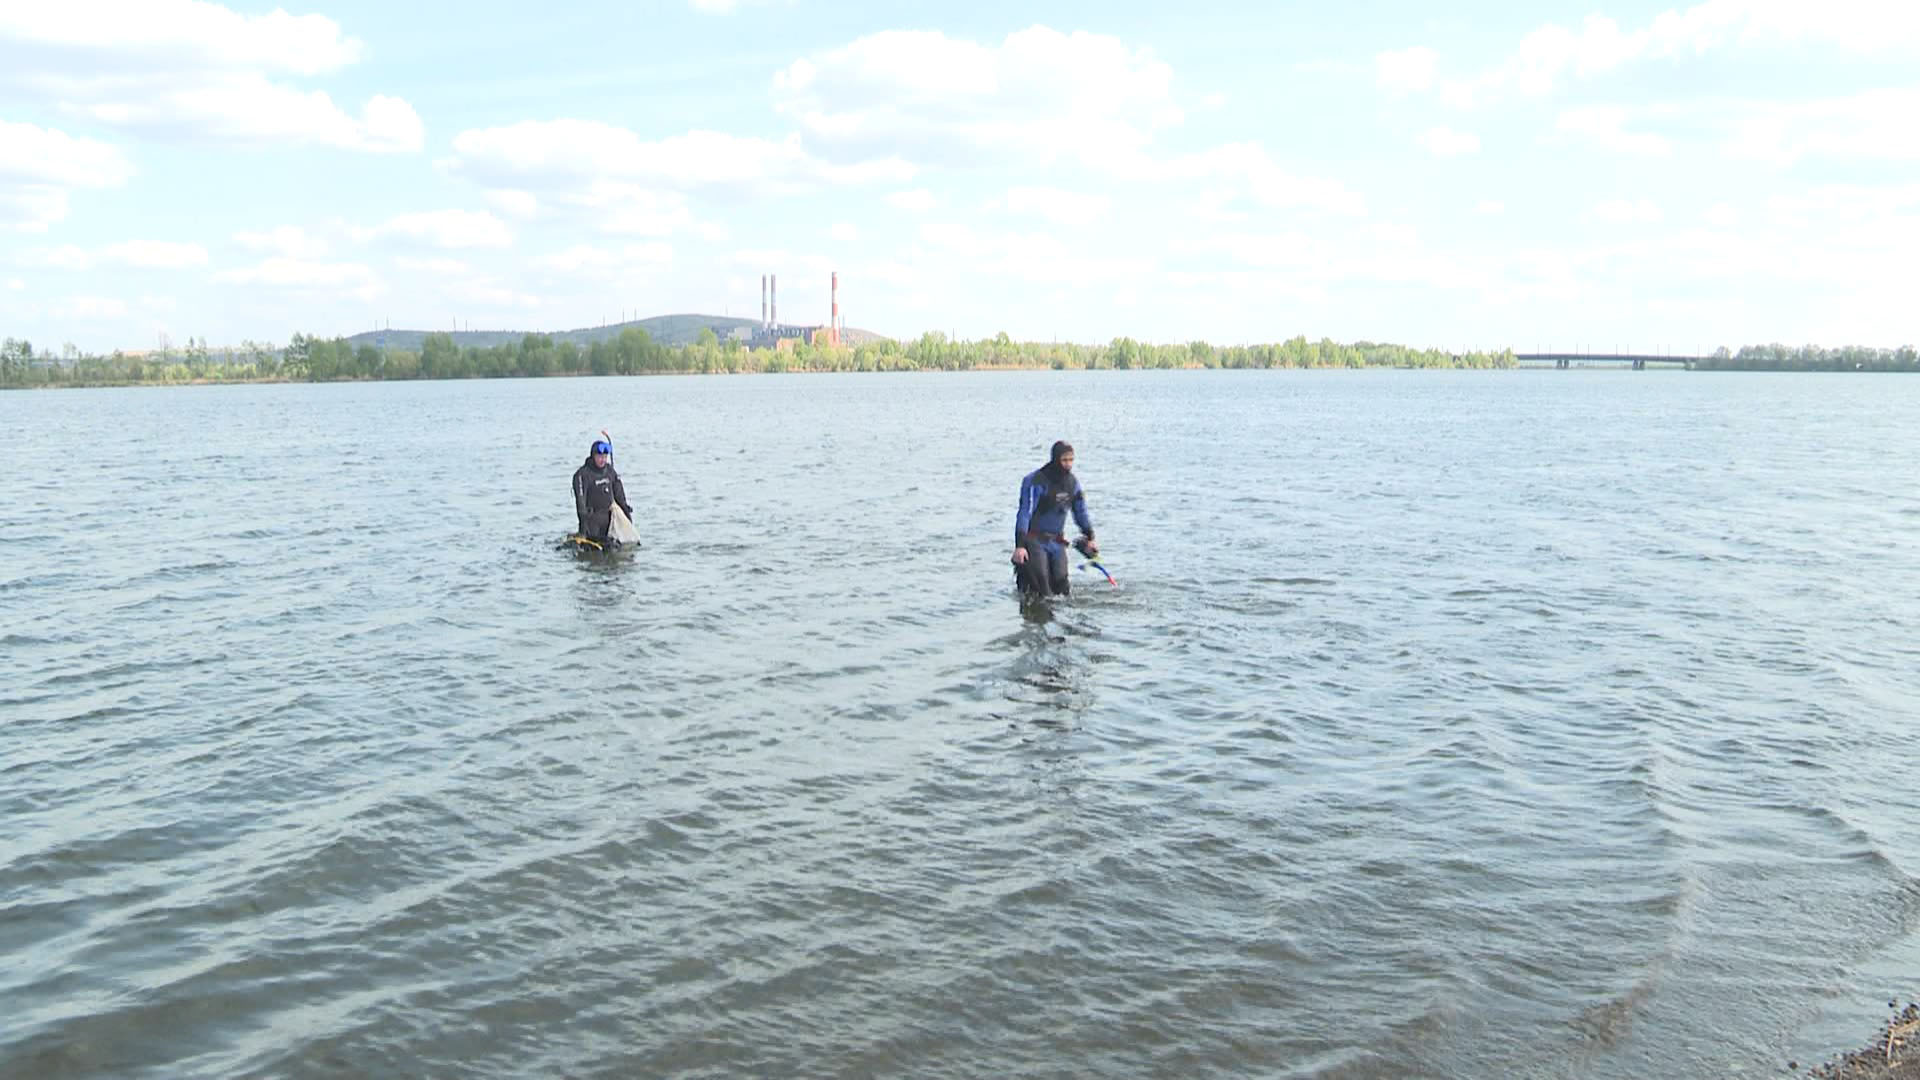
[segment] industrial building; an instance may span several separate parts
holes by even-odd
[[[749,338],[750,346],[756,348],[792,348],[795,342],[804,341],[815,346],[837,347],[842,344],[844,327],[838,297],[838,272],[831,273],[831,291],[830,322],[822,325],[784,325],[778,320],[777,303],[777,275],[762,275],[762,315],[760,326]]]

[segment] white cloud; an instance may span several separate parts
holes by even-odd
[[[243,14],[204,0],[70,0],[62,4],[0,6],[0,42],[16,42],[0,75],[0,87],[27,101],[44,103],[101,124],[173,139],[310,144],[376,152],[417,151],[424,142],[424,127],[411,105],[397,98],[374,94],[353,117],[318,90],[306,90],[275,80],[274,76],[313,77],[356,62],[363,48],[323,15]]]
[[[986,249],[984,238],[970,226],[954,222],[924,223],[920,229],[920,236],[923,241],[935,247],[948,251],[971,255],[983,254]]]
[[[1910,220],[1912,211],[1920,208],[1920,184],[1905,183],[1886,186],[1869,186],[1849,184],[1822,185],[1791,196],[1774,196],[1767,201],[1768,214],[1775,222],[1800,228],[1820,229],[1841,225],[1853,225]]]
[[[732,14],[737,8],[737,0],[689,0],[693,9],[702,13],[723,15]]]
[[[1707,209],[1703,216],[1708,223],[1714,226],[1724,228],[1732,227],[1738,224],[1740,220],[1740,214],[1735,208],[1725,203],[1717,203]]]
[[[616,178],[555,175],[543,177],[522,177],[517,180],[539,184],[545,189],[539,194],[516,188],[489,188],[482,193],[487,202],[506,216],[525,222],[541,222],[541,230],[575,227],[612,234],[665,237],[684,232],[695,232],[716,244],[725,238],[724,225],[696,220],[685,194]]]
[[[595,121],[562,119],[463,131],[455,136],[453,169],[494,187],[559,193],[577,201],[591,196],[595,184],[643,184],[664,189],[726,188],[745,191],[788,192],[818,187],[906,181],[914,175],[915,167],[897,159],[874,159],[841,166],[808,153],[797,134],[778,141],[702,130],[648,142],[629,129]]]
[[[1038,25],[1012,33],[998,44],[982,44],[932,31],[885,31],[795,62],[775,75],[773,88],[776,110],[796,121],[811,143],[843,154],[896,156],[910,160],[973,164],[983,155],[1041,162],[1067,157],[1107,167],[1143,152],[1157,130],[1180,123],[1184,117],[1172,98],[1172,70],[1146,50],[1130,48],[1117,38],[1079,31],[1069,34]]]
[[[521,292],[492,281],[476,281],[454,282],[445,292],[449,297],[464,303],[486,307],[503,308],[533,309],[542,306],[543,301],[539,297]]]
[[[1112,257],[1087,252],[1048,234],[985,230],[955,222],[922,224],[918,237],[947,272],[967,276],[988,276],[1005,280],[1043,284],[1080,284],[1126,280],[1152,273],[1155,263],[1144,257]]]
[[[0,229],[29,233],[44,233],[49,226],[63,220],[68,212],[68,197],[63,189],[42,185],[12,185],[0,184]]]
[[[617,265],[620,260],[615,252],[589,245],[577,245],[562,251],[534,257],[530,264],[539,269],[568,274],[580,273],[584,271],[607,270]]]
[[[1730,107],[1733,132],[1723,148],[1729,157],[1787,165],[1808,156],[1895,160],[1920,160],[1920,140],[1915,134],[1920,114],[1920,88],[1901,88],[1872,91],[1854,96],[1795,103],[1740,103]]]
[[[8,278],[5,285],[8,289],[17,291],[25,289],[26,285],[24,280],[17,278]]]
[[[1104,196],[1040,186],[1019,186],[1008,189],[1005,202],[1008,209],[1014,213],[1038,216],[1057,224],[1073,226],[1085,226],[1105,216],[1110,209],[1111,200]]]
[[[529,310],[542,307],[545,302],[541,297],[525,292],[463,260],[439,256],[417,256],[403,255],[393,258],[393,268],[411,276],[410,284],[442,299],[461,305],[461,311],[503,313],[508,310]],[[536,266],[542,265],[540,260],[534,260]]]
[[[1445,126],[1438,126],[1428,130],[1418,137],[1417,143],[1434,156],[1447,157],[1476,153],[1481,147],[1480,138],[1475,134],[1455,131]]]
[[[1587,17],[1579,33],[1551,23],[1523,36],[1515,53],[1496,67],[1468,80],[1446,80],[1441,83],[1442,96],[1452,104],[1467,107],[1514,92],[1529,96],[1547,95],[1569,70],[1590,76],[1617,66],[1645,51],[1645,31],[1637,35],[1623,35],[1614,19],[1596,15]]]
[[[922,188],[894,192],[887,195],[885,201],[893,207],[915,213],[925,213],[937,207],[938,201],[931,191]]]
[[[555,200],[570,208],[586,211],[592,224],[601,231],[614,234],[653,237],[667,237],[686,230],[704,230],[704,226],[696,220],[687,204],[687,198],[683,193],[662,191],[634,184],[601,180],[591,182],[583,189],[555,196]]]
[[[1718,317],[1735,340],[1829,340],[1897,345],[1912,340],[1909,293],[1911,253],[1920,242],[1920,183],[1885,185],[1825,185],[1767,200],[1765,211],[1742,215],[1739,229],[1720,227],[1652,230],[1630,243],[1610,241],[1601,258],[1588,260],[1623,279],[1695,282],[1713,289],[1705,314]],[[1760,298],[1754,305],[1740,303],[1741,297]]]
[[[1599,221],[1612,224],[1658,223],[1663,216],[1659,208],[1649,200],[1610,199],[1597,204],[1591,211],[1592,216]]]
[[[358,118],[350,117],[323,91],[303,91],[270,82],[258,74],[244,73],[177,86],[157,87],[134,98],[70,104],[69,108],[99,123],[164,136],[248,143],[312,144],[372,152],[416,152],[424,142],[424,126],[408,102],[379,95],[368,100]]]
[[[1808,157],[1904,161],[1920,159],[1920,139],[1914,138],[1914,117],[1920,116],[1920,87],[1874,90],[1846,97],[1794,102],[1769,102],[1716,100],[1694,105],[1669,105],[1641,111],[1683,120],[1696,129],[1721,132],[1720,148],[1726,157],[1786,166]],[[1663,156],[1673,152],[1673,142],[1665,135],[1627,129],[1633,115],[1619,106],[1589,106],[1561,111],[1555,128],[1573,141],[1611,152],[1634,155]]]
[[[124,318],[128,309],[126,303],[120,299],[88,295],[79,295],[62,298],[50,307],[50,314],[57,319],[77,321],[103,321]]]
[[[1671,143],[1666,137],[1649,133],[1630,132],[1624,129],[1629,117],[1625,109],[1611,106],[1590,106],[1562,111],[1556,122],[1556,129],[1603,150],[1634,155],[1661,156],[1671,152]]]
[[[505,224],[488,212],[452,209],[398,215],[377,226],[353,229],[354,239],[364,242],[388,238],[400,238],[448,249],[483,248],[504,248],[513,246],[513,235]]]
[[[1200,193],[1203,204],[1210,207],[1214,216],[1231,217],[1230,206],[1241,199],[1268,209],[1314,209],[1342,215],[1363,216],[1367,212],[1363,197],[1333,179],[1299,176],[1279,166],[1262,146],[1256,143],[1232,143],[1144,168],[1141,175],[1156,179],[1215,185],[1213,190]]]
[[[829,227],[829,235],[837,244],[846,245],[856,244],[860,236],[860,230],[855,224],[848,222],[838,222]]]
[[[28,123],[17,123],[0,120],[0,230],[39,233],[65,219],[69,208],[69,187],[102,188],[123,184],[133,170],[118,148],[109,144]]]
[[[1505,205],[1502,201],[1490,199],[1482,199],[1475,205],[1475,213],[1484,216],[1496,216],[1504,213]]]
[[[1433,84],[1439,55],[1432,49],[1421,45],[1401,50],[1382,52],[1375,57],[1376,78],[1378,85],[1389,90],[1404,92],[1429,90]]]
[[[445,258],[425,258],[402,256],[394,258],[394,264],[397,268],[410,271],[452,277],[469,276],[472,272],[472,267],[467,263],[460,260]]]
[[[1403,226],[1308,218],[1291,230],[1199,229],[1166,245],[1176,257],[1202,256],[1204,273],[1157,275],[1163,296],[1189,287],[1198,306],[1228,300],[1288,298],[1331,311],[1367,306],[1377,284],[1414,284],[1434,294],[1430,304],[1447,305],[1446,294],[1515,310],[1518,337],[1550,323],[1591,328],[1642,310],[1647,294],[1666,290],[1703,297],[1699,316],[1654,321],[1636,333],[1704,336],[1710,349],[1716,334],[1740,340],[1806,340],[1815,327],[1838,326],[1840,339],[1898,342],[1911,334],[1910,317],[1875,310],[1874,304],[1910,307],[1894,296],[1912,275],[1903,268],[1920,242],[1920,182],[1879,186],[1830,185],[1806,189],[1742,215],[1738,230],[1661,224],[1667,215],[1649,199],[1621,198],[1583,212],[1595,239],[1591,243],[1550,247],[1427,247],[1415,231]]]
[[[71,136],[63,132],[26,123],[14,123],[0,120],[0,182],[11,180],[29,183],[96,188],[123,184],[133,170],[117,147],[91,139]]]
[[[301,227],[288,225],[262,231],[245,231],[234,234],[235,243],[250,250],[269,252],[290,258],[307,259],[323,257],[330,250],[327,241]]]
[[[207,265],[208,252],[198,244],[154,241],[129,241],[108,246],[102,252],[103,260],[132,267],[151,269],[181,269]]]
[[[1375,223],[1324,235],[1310,235],[1300,230],[1261,232],[1232,229],[1186,237],[1176,242],[1179,250],[1205,256],[1214,264],[1223,281],[1243,280],[1248,273],[1256,275],[1263,293],[1320,303],[1326,300],[1328,287],[1351,283],[1417,284],[1440,290],[1476,290],[1484,293],[1496,289],[1502,280],[1498,266],[1486,258],[1431,250],[1424,245],[1415,229],[1401,224]]]
[[[576,245],[565,250],[537,257],[530,261],[537,268],[565,275],[600,275],[614,272],[659,269],[671,264],[674,254],[670,245],[659,241],[627,245],[618,251],[589,245]]]
[[[24,253],[20,260],[21,264],[34,267],[80,271],[90,269],[94,264],[94,257],[85,250],[75,245],[68,244],[56,247],[39,249]]]
[[[1178,240],[1178,249],[1184,252],[1226,257],[1238,266],[1271,269],[1279,268],[1304,269],[1313,265],[1324,257],[1324,250],[1299,231],[1278,232],[1251,232],[1234,229],[1211,234],[1199,234]]]
[[[182,64],[205,68],[262,68],[309,75],[335,70],[359,59],[362,43],[342,35],[339,25],[321,15],[292,16],[280,9],[266,15],[244,15],[204,0],[65,0],[58,4],[11,4],[0,7],[0,37],[75,53],[114,54],[154,66]]]
[[[1576,30],[1553,23],[1525,34],[1512,56],[1474,77],[1440,82],[1443,97],[1457,106],[1472,106],[1515,93],[1532,96],[1550,94],[1566,77],[1593,77],[1645,59],[1679,59],[1731,47],[1747,48],[1812,43],[1868,55],[1920,52],[1920,6],[1876,0],[1831,0],[1815,5],[1796,0],[1706,0],[1689,8],[1662,12],[1645,25],[1629,30],[1607,16],[1589,15]]]
[[[403,99],[376,94],[363,107],[358,144],[340,143],[353,148],[381,151],[417,151],[424,145],[424,126],[416,111]]]
[[[114,265],[145,269],[182,269],[206,265],[208,258],[206,250],[198,244],[154,241],[129,241],[108,246],[93,252],[71,244],[28,252],[21,260],[25,265],[77,271],[89,270],[99,265]]]
[[[485,192],[484,196],[489,203],[508,216],[524,220],[533,218],[539,214],[541,209],[540,200],[530,192],[514,189],[494,189]]]
[[[784,249],[739,249],[730,255],[733,264],[758,269],[773,267],[783,268],[779,276],[786,276],[790,282],[797,278],[825,281],[826,275],[835,269],[835,260],[820,254],[806,254]],[[799,268],[800,273],[796,275],[788,272],[786,268]]]
[[[1791,0],[1709,0],[1683,11],[1667,11],[1656,17],[1646,32],[1654,55],[1700,53],[1727,45],[1760,46],[1809,42],[1835,46],[1850,52],[1871,55],[1911,50],[1920,46],[1920,9],[1909,4],[1876,0],[1826,0],[1818,5]]]
[[[915,268],[894,260],[882,260],[877,262],[862,264],[858,269],[858,278],[863,282],[874,282],[902,288],[915,288],[923,275]]]
[[[244,285],[263,285],[281,289],[336,293],[362,299],[371,299],[384,291],[384,285],[372,269],[364,264],[348,262],[325,262],[273,256],[254,266],[220,272],[213,275],[216,282]]]
[[[1213,92],[1203,96],[1201,100],[1202,107],[1211,110],[1216,110],[1225,106],[1229,99],[1227,94],[1219,92]]]

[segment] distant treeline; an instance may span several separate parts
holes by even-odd
[[[1748,346],[1733,354],[1723,347],[1695,365],[1700,370],[1789,371],[1896,371],[1911,372],[1920,371],[1920,355],[1912,345],[1896,349],[1877,349],[1855,346],[1827,349],[1812,345],[1794,347],[1780,344]]]
[[[447,333],[427,334],[417,352],[297,335],[284,348],[246,342],[238,348],[214,350],[192,339],[184,349],[137,355],[85,355],[68,346],[57,356],[8,337],[0,348],[0,387],[172,384],[206,382],[386,380],[649,374],[862,371],[951,371],[1032,368],[1072,369],[1271,368],[1503,368],[1515,365],[1512,351],[1457,353],[1367,342],[1344,344],[1296,337],[1278,344],[1218,347],[1198,341],[1182,345],[1154,345],[1120,337],[1105,345],[1014,342],[1003,333],[991,339],[958,340],[933,332],[908,342],[884,340],[847,347],[816,347],[800,341],[785,349],[750,348],[705,331],[691,344],[674,346],[657,343],[644,330],[626,329],[616,338],[583,345],[528,333],[517,342],[460,348]],[[1726,370],[1916,370],[1914,350],[1790,348],[1776,345],[1721,351],[1698,366]]]
[[[1455,354],[1364,342],[1345,345],[1299,337],[1274,345],[1216,347],[1203,342],[1159,346],[1119,337],[1105,346],[1014,342],[1005,335],[966,342],[932,332],[910,342],[887,340],[842,347],[813,346],[799,341],[783,349],[749,348],[736,341],[723,342],[706,330],[695,343],[672,347],[653,340],[644,330],[628,329],[616,338],[583,346],[531,333],[512,344],[461,348],[445,333],[427,334],[417,352],[296,335],[284,349],[248,344],[238,349],[210,350],[200,341],[168,354],[50,356],[9,338],[0,357],[0,386],[65,386],[192,383],[196,382],[389,380],[690,373],[963,370],[1010,368],[1099,369],[1164,368],[1505,367],[1513,365],[1511,352]]]

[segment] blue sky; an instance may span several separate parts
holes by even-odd
[[[0,334],[95,351],[204,337],[216,345],[392,327],[557,330],[673,311],[758,315],[760,274],[777,273],[783,322],[824,322],[830,271],[839,270],[847,324],[900,337],[931,330],[1040,340],[1275,341],[1299,334],[1449,347],[1699,349],[1774,341],[1893,346],[1917,341],[1914,256],[1920,249],[1920,5],[1907,0],[1705,0],[1699,4],[1587,3],[815,3],[808,0],[414,4],[315,1],[283,9],[192,0],[0,0]]]

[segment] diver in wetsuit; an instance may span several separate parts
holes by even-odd
[[[1070,444],[1060,440],[1052,445],[1049,463],[1026,476],[1021,484],[1012,557],[1016,579],[1023,594],[1045,596],[1071,592],[1064,529],[1070,512],[1082,535],[1075,545],[1090,557],[1098,553],[1093,527],[1078,480],[1073,476],[1074,450]]]
[[[627,499],[623,484],[611,461],[611,444],[605,439],[593,442],[586,460],[573,476],[572,487],[576,503],[580,537],[605,544],[611,524],[611,506],[618,504],[630,520],[634,512]]]

